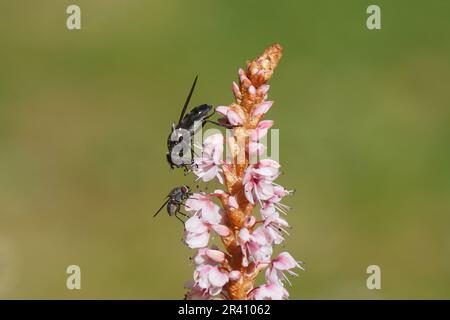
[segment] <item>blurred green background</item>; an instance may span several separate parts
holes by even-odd
[[[270,98],[276,101],[267,118],[275,120],[281,138],[280,157],[284,173],[279,182],[298,191],[285,202],[294,207],[288,217],[293,229],[284,248],[306,263],[307,270],[293,280],[292,299],[340,298],[450,298],[450,1],[443,1],[237,1],[146,1],[140,0],[0,1],[0,298],[115,298],[182,299],[184,282],[192,277],[193,266],[187,261],[192,252],[181,243],[182,224],[164,214],[153,220],[152,216],[171,187],[184,183],[194,185],[192,176],[169,170],[165,160],[165,143],[171,122],[176,120],[194,75],[199,73],[199,81],[191,106],[202,103],[227,104],[232,101],[230,86],[239,68],[275,41],[284,45],[284,57],[273,78]],[[82,271],[82,290],[66,290],[66,268],[69,264],[78,264]],[[379,4],[382,16],[382,30],[370,32],[366,27],[367,5]],[[82,12],[82,31],[66,30],[67,5],[78,4]],[[382,290],[366,289],[366,268],[373,263],[382,269]]]

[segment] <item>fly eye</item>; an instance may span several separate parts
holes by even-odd
[[[188,191],[186,187],[182,187],[181,190],[183,193],[187,193]]]

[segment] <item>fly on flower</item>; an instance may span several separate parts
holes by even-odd
[[[186,113],[187,108],[196,85],[198,76],[196,76],[189,93],[184,104],[177,124],[173,123],[167,142],[168,151],[166,156],[169,164],[172,169],[175,167],[178,168],[183,167],[185,171],[189,171],[189,166],[192,165],[194,152],[190,137],[208,122],[221,126],[229,127],[228,125],[219,123],[214,121],[208,120],[213,114],[213,106],[208,104],[204,104],[194,107],[190,112]]]
[[[191,189],[187,186],[183,185],[185,186],[181,186],[173,188],[167,196],[167,199],[157,212],[154,215],[155,218],[161,210],[166,206],[167,211],[170,216],[174,216],[178,218],[184,225],[184,221],[176,214],[180,214],[184,216],[188,216],[181,212],[181,206],[184,205],[184,201],[188,199],[192,194]]]

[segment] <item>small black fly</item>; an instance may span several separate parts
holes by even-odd
[[[214,121],[208,120],[213,114],[213,106],[208,104],[204,104],[194,107],[191,111],[186,114],[186,111],[197,82],[199,76],[196,76],[182,109],[178,123],[172,125],[172,129],[167,140],[168,151],[166,157],[169,164],[172,169],[175,167],[177,168],[184,167],[185,171],[189,170],[188,165],[191,165],[193,160],[194,150],[191,141],[191,139],[197,130],[208,122],[221,126],[227,126]],[[186,151],[190,151],[190,155],[186,155]]]
[[[191,189],[187,186],[183,185],[183,186],[176,187],[171,190],[167,196],[167,199],[158,211],[154,215],[155,218],[161,210],[166,207],[169,216],[176,216],[184,225],[184,221],[176,214],[180,214],[184,216],[188,216],[180,211],[182,206],[184,206],[184,201],[188,199],[192,194]]]

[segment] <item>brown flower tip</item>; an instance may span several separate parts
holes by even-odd
[[[254,60],[247,62],[247,68],[244,72],[243,68],[239,70],[239,86],[233,82],[233,91],[237,103],[244,108],[246,112],[250,113],[255,106],[266,100],[268,90],[270,86],[266,84],[271,77],[282,56],[282,47],[278,44],[274,44],[263,52],[264,53]]]
[[[261,85],[266,83],[271,77],[282,56],[282,48],[280,44],[275,44],[265,50],[262,55],[255,60],[247,63],[247,75],[248,77],[255,87],[259,87]]]

